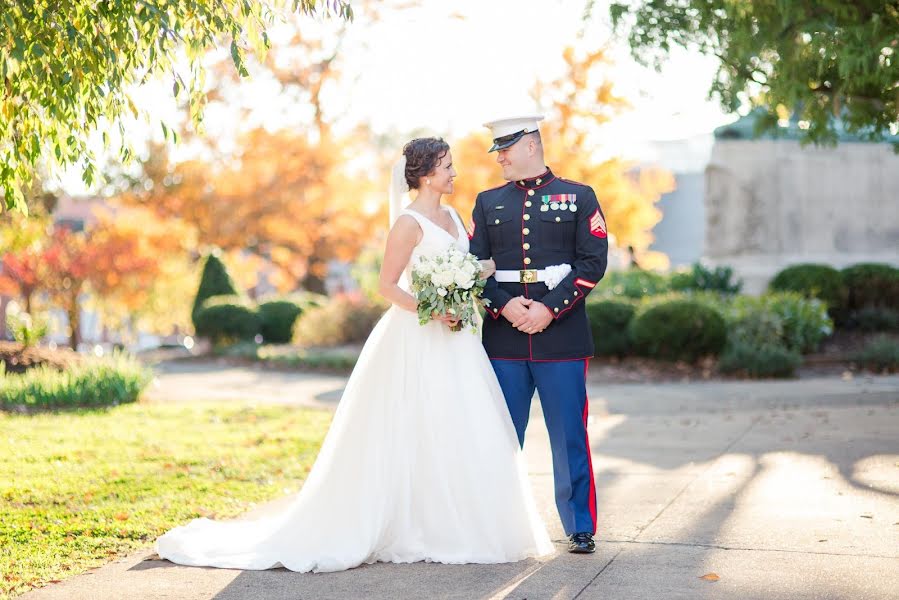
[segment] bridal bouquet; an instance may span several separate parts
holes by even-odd
[[[481,266],[476,256],[461,251],[455,246],[450,246],[446,253],[428,257],[422,256],[412,268],[412,292],[418,301],[418,310],[419,322],[423,325],[430,321],[434,313],[454,317],[459,323],[451,330],[458,331],[467,326],[472,328],[472,332],[477,332],[476,310],[474,300],[480,298],[486,283],[486,279],[480,279]],[[483,304],[489,305],[489,299],[482,299]]]

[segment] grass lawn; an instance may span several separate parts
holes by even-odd
[[[199,516],[224,518],[237,515],[256,504],[297,490],[311,467],[332,415],[326,411],[233,403],[135,404],[101,410],[23,415],[0,413],[0,599],[9,598],[41,585],[80,573],[141,547],[147,547],[165,530]]]

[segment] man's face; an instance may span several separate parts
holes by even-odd
[[[531,142],[529,135],[525,135],[513,145],[507,148],[497,151],[497,156],[496,161],[502,167],[504,180],[510,181],[521,179],[523,170],[530,156],[528,147]]]

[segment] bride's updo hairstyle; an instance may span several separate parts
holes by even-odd
[[[420,178],[425,177],[435,169],[439,162],[449,151],[449,145],[441,138],[428,137],[413,139],[404,146],[403,153],[406,159],[405,178],[410,189],[418,189],[420,185]]]

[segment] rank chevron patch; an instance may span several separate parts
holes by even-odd
[[[592,235],[601,238],[606,238],[607,236],[606,223],[599,209],[590,217],[590,231]]]

